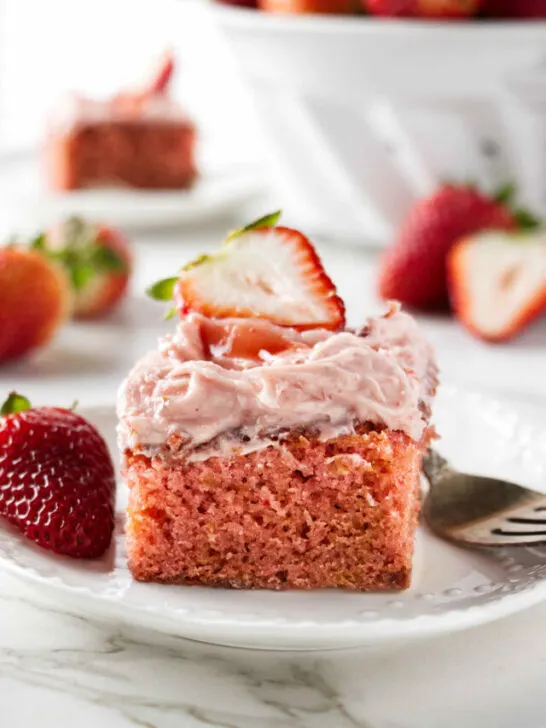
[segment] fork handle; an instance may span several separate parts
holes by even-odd
[[[423,458],[423,471],[431,486],[435,485],[447,475],[455,472],[447,460],[431,447]]]

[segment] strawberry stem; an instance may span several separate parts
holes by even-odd
[[[164,55],[158,68],[153,78],[146,89],[146,95],[153,95],[163,93],[166,91],[173,77],[175,67],[174,58],[172,52],[168,51]]]
[[[513,211],[515,220],[519,230],[527,231],[536,229],[540,227],[542,223],[541,220],[526,208],[519,208]]]
[[[192,269],[210,260],[213,260],[213,256],[206,254],[201,254],[195,259],[189,263],[184,266],[181,270],[183,271],[187,271]]]
[[[265,215],[243,227],[230,232],[225,241],[227,243],[244,233],[254,230],[262,228],[275,227],[280,219],[282,213],[281,209]]]
[[[228,243],[242,234],[254,230],[264,228],[275,227],[283,211],[278,210],[265,215],[243,227],[232,231],[226,239],[224,244]],[[146,289],[146,294],[155,300],[162,301],[169,301],[173,299],[175,286],[180,277],[170,277],[156,282]],[[182,268],[182,271],[187,271],[202,264],[214,259],[214,256],[204,254],[199,256]],[[165,316],[165,321],[175,315],[177,309],[170,309]]]
[[[497,202],[509,206],[512,204],[515,198],[517,189],[514,182],[507,182],[500,186],[493,194],[493,199]]]
[[[517,188],[515,182],[507,182],[498,188],[493,195],[493,199],[500,204],[508,208],[512,213],[517,226],[519,230],[534,230],[541,226],[541,220],[529,210],[525,208],[516,207],[515,204],[517,193]]]
[[[14,391],[11,391],[0,409],[0,416],[5,416],[25,411],[31,409],[31,403],[27,398]]]

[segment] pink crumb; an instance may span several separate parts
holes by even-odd
[[[127,532],[130,569],[136,580],[242,588],[301,589],[340,587],[354,590],[403,589],[410,585],[414,535],[419,507],[419,478],[424,442],[416,443],[403,433],[362,424],[355,433],[324,442],[309,434],[294,433],[278,446],[225,458],[214,457],[202,462],[177,461],[164,452],[153,458],[127,450],[125,474],[130,491]]]

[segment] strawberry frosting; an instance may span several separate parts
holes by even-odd
[[[189,459],[205,459],[214,455],[256,450],[270,445],[272,436],[282,440],[282,433],[294,428],[313,427],[324,440],[352,431],[355,422],[369,421],[402,431],[415,440],[420,439],[427,425],[426,415],[435,374],[434,353],[413,318],[393,307],[386,316],[370,319],[361,331],[334,332],[323,330],[303,332],[271,326],[294,343],[293,347],[275,355],[261,350],[257,360],[228,357],[219,346],[206,352],[201,335],[202,315],[193,313],[180,322],[176,332],[161,339],[157,348],[139,361],[121,386],[118,398],[121,446],[149,452],[175,440]]]
[[[180,105],[166,94],[143,95],[139,96],[123,95],[109,99],[102,100],[83,97],[75,94],[71,94],[65,97],[56,109],[49,123],[50,130],[67,130],[79,126],[107,121],[130,121],[135,122],[148,121],[169,123],[174,121],[179,122],[188,121],[188,117]]]

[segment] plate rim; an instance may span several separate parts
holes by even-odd
[[[320,642],[334,645],[390,642],[404,638],[422,638],[461,630],[491,622],[533,606],[546,599],[546,576],[539,576],[519,590],[509,590],[490,602],[463,607],[456,604],[437,613],[418,614],[401,618],[376,616],[371,607],[362,612],[373,612],[374,617],[335,619],[330,621],[266,616],[253,613],[223,614],[205,609],[170,609],[166,603],[133,604],[116,594],[98,593],[91,586],[68,584],[58,576],[41,573],[36,566],[19,564],[0,550],[0,568],[26,582],[37,584],[80,603],[87,597],[92,605],[90,610],[95,618],[107,616],[120,619],[129,625],[147,627],[159,632],[190,638],[206,637],[205,641],[227,644],[225,637],[217,638],[220,631],[225,636],[230,631],[236,631],[235,645],[246,635],[249,640],[254,633],[266,630],[265,642],[280,641],[283,637],[304,644]],[[448,384],[442,386],[442,390],[450,392],[450,396],[477,397],[481,403],[487,403],[495,411],[514,415],[514,409],[487,393]],[[112,416],[113,406],[101,404],[81,408],[82,414],[89,417]],[[546,437],[546,428],[522,422],[518,415],[518,428],[523,426],[532,439]],[[25,549],[38,550],[33,544],[27,543],[23,536],[13,531],[13,537]],[[39,550],[39,555],[57,560],[63,558]],[[131,585],[153,588],[161,585],[140,584],[130,581]],[[386,595],[395,602],[398,592]],[[281,599],[284,592],[276,592]],[[11,528],[1,525],[2,530]]]

